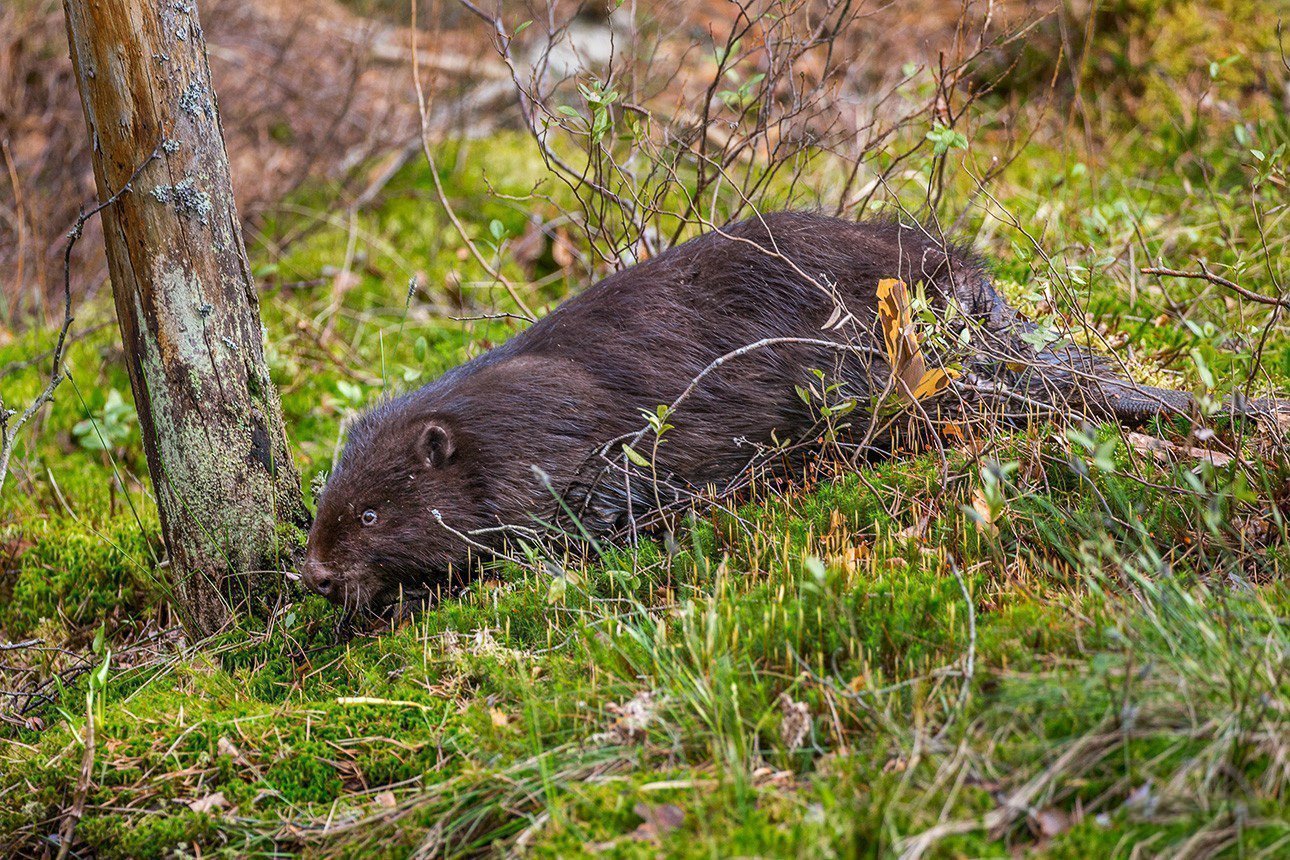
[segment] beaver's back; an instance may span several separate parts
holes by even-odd
[[[641,412],[672,403],[716,358],[770,337],[855,344],[857,353],[843,360],[839,351],[803,344],[779,344],[744,354],[705,378],[671,419],[673,426],[659,452],[659,469],[673,481],[696,490],[736,474],[758,447],[798,436],[814,426],[817,414],[795,391],[817,367],[845,380],[848,396],[863,398],[884,385],[888,374],[878,351],[875,287],[883,277],[928,284],[932,298],[953,293],[968,312],[987,313],[995,297],[976,258],[952,246],[942,246],[926,230],[886,221],[856,223],[809,213],[780,213],[713,231],[598,282],[504,344],[403,399],[418,410],[450,414],[474,432],[491,470],[506,473],[504,484],[526,488],[502,508],[552,503],[549,489],[536,485],[530,466],[540,466],[558,487],[566,485],[601,445],[646,426]],[[851,316],[841,327],[825,327],[838,316],[837,297]]]

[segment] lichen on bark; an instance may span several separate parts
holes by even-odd
[[[201,30],[195,7],[130,0],[65,0],[70,44],[94,149],[95,174],[102,199],[111,196],[146,161],[130,193],[104,212],[110,274],[144,442],[170,558],[170,576],[181,613],[194,633],[207,635],[226,626],[238,611],[268,607],[286,580],[279,572],[299,551],[299,541],[284,542],[282,528],[298,531],[308,522],[277,399],[265,364],[255,287],[245,255]]]

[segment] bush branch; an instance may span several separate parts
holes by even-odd
[[[1252,301],[1266,305],[1284,308],[1290,308],[1290,299],[1269,296],[1254,292],[1232,281],[1210,272],[1202,262],[1200,272],[1194,272],[1162,267],[1148,267],[1139,269],[1141,273],[1166,277],[1203,280],[1226,288]]]

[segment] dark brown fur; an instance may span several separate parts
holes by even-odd
[[[936,240],[925,228],[889,222],[854,223],[806,213],[783,213],[728,226],[609,277],[559,306],[529,329],[421,389],[377,406],[354,424],[337,469],[323,490],[308,544],[305,582],[335,601],[356,609],[384,605],[404,592],[443,582],[449,568],[467,572],[468,544],[456,534],[552,519],[559,509],[552,489],[578,499],[585,526],[601,532],[622,526],[628,500],[621,477],[598,482],[586,472],[598,449],[645,426],[641,413],[672,402],[715,358],[764,338],[791,337],[855,344],[854,355],[813,345],[783,344],[752,351],[706,377],[678,410],[658,455],[659,477],[671,488],[694,489],[722,485],[746,466],[756,447],[778,440],[814,438],[819,415],[796,393],[814,368],[825,369],[861,404],[884,388],[889,371],[878,357],[875,286],[886,277],[924,285],[935,306],[950,298],[986,332],[973,343],[983,357],[968,365],[969,377],[1002,380],[1007,357],[1037,358],[1016,336],[1027,327],[993,290],[983,264],[970,253]],[[1063,351],[1037,356],[1050,366],[1043,376],[1010,376],[1011,390],[1025,398],[1053,403],[1052,390],[1075,391],[1071,372],[1098,366],[1082,352]],[[824,329],[836,306],[822,286],[835,288],[855,320],[839,329]],[[655,495],[633,491],[634,515],[644,515]],[[473,538],[489,547],[499,543],[496,531]],[[852,425],[868,425],[858,409]]]

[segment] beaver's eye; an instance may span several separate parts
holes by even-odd
[[[377,521],[377,515],[374,510],[368,509],[363,512],[361,516],[361,521],[364,526],[369,526],[374,525]]]

